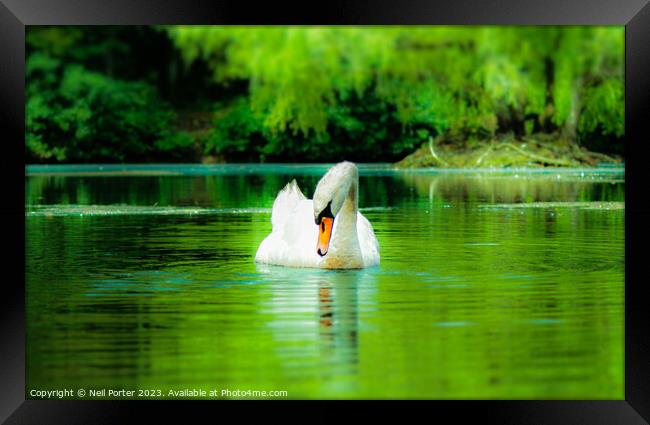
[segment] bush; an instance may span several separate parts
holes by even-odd
[[[154,89],[147,83],[121,81],[90,71],[78,65],[62,66],[59,60],[37,53],[30,56],[27,65],[26,145],[28,158],[34,161],[86,162],[141,161],[151,157],[164,158],[166,153],[189,147],[191,140],[170,130],[175,116],[168,106],[159,99]]]
[[[239,97],[228,106],[216,105],[217,117],[205,147],[205,154],[215,154],[226,158],[230,161],[293,161],[322,162],[337,161],[343,158],[358,161],[396,161],[411,152],[431,135],[437,134],[436,130],[427,123],[415,123],[406,128],[396,118],[396,110],[392,105],[382,102],[370,93],[361,97],[351,96],[327,109],[328,124],[327,131],[319,134],[313,131],[305,133],[288,129],[284,131],[268,129],[264,124],[264,114],[257,113],[251,108],[249,98],[245,96]]]
[[[257,161],[263,154],[263,145],[265,140],[270,138],[270,134],[264,133],[262,121],[251,109],[247,97],[238,97],[231,104],[225,107],[219,104],[215,108],[217,112],[217,118],[214,123],[214,128],[208,135],[204,150],[206,154],[215,154],[226,157],[233,161]]]

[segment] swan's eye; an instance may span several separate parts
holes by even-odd
[[[334,218],[334,216],[332,213],[331,209],[331,205],[332,201],[329,201],[329,202],[325,208],[321,211],[315,219],[315,223],[316,225],[320,225],[321,224],[321,220],[325,217]]]

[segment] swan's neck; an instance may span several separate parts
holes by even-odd
[[[354,175],[350,177],[348,193],[340,211],[336,216],[335,221],[335,229],[332,236],[331,247],[331,255],[326,258],[326,262],[341,268],[341,263],[345,263],[347,267],[362,267],[363,261],[357,231],[358,195],[358,175]]]
[[[354,176],[349,179],[349,187],[348,192],[340,212],[339,214],[344,214],[354,216],[354,221],[356,225],[356,216],[358,209],[358,176]]]

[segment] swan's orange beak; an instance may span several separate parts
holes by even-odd
[[[322,217],[321,222],[319,226],[319,234],[317,246],[317,253],[322,257],[326,255],[328,251],[333,225],[334,218],[328,217]]]

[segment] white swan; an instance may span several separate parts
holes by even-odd
[[[271,216],[272,232],[261,242],[255,257],[255,262],[295,267],[310,267],[332,269],[362,268],[380,264],[379,245],[370,222],[358,210],[358,171],[356,165],[346,161],[333,166],[317,184],[313,201],[305,198],[295,180],[291,181],[279,193],[274,203]]]

